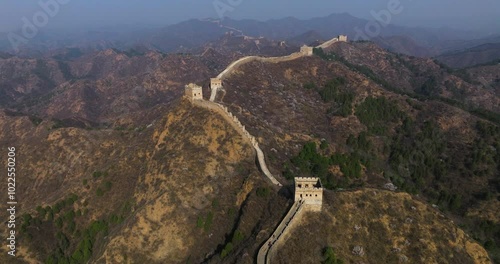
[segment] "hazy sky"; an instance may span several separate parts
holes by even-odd
[[[223,14],[236,19],[251,18],[262,20],[290,16],[301,18],[308,18],[346,12],[358,17],[371,18],[370,12],[386,9],[389,2],[394,1],[399,1],[404,8],[402,13],[394,16],[392,22],[396,24],[418,26],[468,26],[472,28],[484,28],[500,32],[500,0],[315,0],[306,0],[30,0],[0,0],[0,31],[9,31],[19,29],[23,26],[23,17],[33,20],[34,15],[43,10],[39,3],[53,2],[68,3],[60,4],[60,8],[53,17],[49,17],[47,28],[83,26],[90,26],[126,24],[163,26],[191,18],[219,17],[213,3],[238,4]]]

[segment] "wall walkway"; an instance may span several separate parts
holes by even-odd
[[[283,243],[286,236],[293,229],[293,225],[295,225],[298,223],[297,219],[301,218],[301,214],[305,208],[304,201],[300,200],[295,202],[292,206],[288,213],[275,230],[272,235],[264,244],[260,249],[258,253],[257,260],[257,264],[269,264],[276,249]]]
[[[237,60],[232,63],[222,72],[216,77],[222,80],[232,74],[239,66],[254,61],[258,61],[272,63],[276,63],[288,61],[297,59],[301,57],[311,56],[312,55],[300,52],[296,52],[289,55],[280,57],[270,57],[248,56],[244,57]],[[325,48],[340,40],[338,39],[339,38],[334,38],[318,46],[317,48]],[[210,101],[214,102],[218,91],[218,89],[212,89],[211,92]]]
[[[255,137],[250,134],[246,129],[244,125],[240,122],[236,116],[229,112],[228,108],[220,104],[212,102],[201,100],[193,100],[193,104],[198,106],[212,110],[220,114],[242,135],[244,139],[248,140],[255,150],[258,158],[259,164],[261,170],[265,175],[273,184],[279,186],[283,185],[272,175],[267,166],[265,161],[265,157],[263,152],[260,147]]]
[[[334,38],[330,40],[325,42],[322,44],[316,47],[316,48],[320,48],[324,49],[328,47],[334,43],[339,41],[339,39],[338,38]]]
[[[257,264],[269,264],[275,249],[284,241],[285,237],[296,224],[306,206],[303,200],[299,200],[294,203],[292,207],[268,240],[264,244],[259,250],[257,260]],[[278,186],[282,186],[270,172],[265,162],[265,157],[256,140],[245,128],[237,118],[224,106],[214,102],[216,98],[218,89],[211,89],[211,95],[209,101],[196,100],[192,102],[196,105],[216,111],[232,124],[233,127],[245,138],[250,141],[256,152],[261,170],[272,183]],[[222,80],[226,78],[240,66],[253,61],[276,63],[288,61],[311,55],[306,53],[296,52],[287,56],[279,57],[270,57],[248,56],[239,59],[230,64],[224,71],[216,77]],[[319,48],[326,48],[339,40],[338,38],[334,38],[316,47]]]

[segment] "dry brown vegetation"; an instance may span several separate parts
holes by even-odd
[[[487,252],[441,213],[435,209],[407,194],[371,189],[366,189],[357,191],[348,192],[326,193],[326,201],[321,213],[307,212],[299,226],[291,233],[290,237],[278,251],[272,263],[318,263],[324,260],[322,253],[325,247],[332,247],[337,257],[347,263],[491,263]],[[364,254],[360,256],[352,253],[355,246],[362,246]]]
[[[183,54],[169,55],[153,52],[134,54],[113,50],[84,54],[71,59],[48,59],[45,64],[13,58],[0,59],[0,68],[18,71],[31,78],[1,84],[2,92],[16,101],[9,110],[0,111],[0,149],[15,143],[19,154],[19,216],[26,225],[18,241],[21,257],[16,259],[19,263],[48,261],[51,256],[83,259],[89,244],[79,242],[92,241],[90,262],[161,263],[253,263],[257,250],[273,231],[291,204],[291,188],[273,189],[258,170],[252,149],[221,116],[179,100],[184,83],[206,84],[235,54],[218,54],[238,50],[231,46],[228,51],[209,49],[201,56]],[[239,68],[225,83],[225,91],[219,97],[258,140],[265,153],[271,172],[285,182],[289,176],[322,176],[330,189],[367,187],[380,188],[390,180],[403,190],[420,195],[418,201],[403,193],[390,193],[372,189],[351,192],[327,193],[327,205],[321,215],[307,215],[303,224],[278,256],[279,261],[290,264],[290,257],[308,256],[304,261],[322,261],[322,248],[330,246],[346,262],[383,263],[408,258],[408,262],[469,263],[474,259],[485,259],[484,250],[447,219],[452,218],[493,253],[498,242],[498,184],[497,125],[480,115],[441,99],[452,99],[469,106],[483,106],[492,111],[499,111],[495,66],[467,70],[470,76],[452,72],[431,61],[391,54],[369,43],[340,44],[332,49],[347,60],[326,60],[316,56],[276,64],[253,62]],[[310,141],[319,148],[316,154],[292,161]],[[350,252],[359,242],[366,254],[358,259]],[[439,97],[420,97],[410,93],[423,91]],[[490,88],[475,83],[482,74]],[[1,251],[0,262],[12,263]],[[443,214],[425,204],[436,203]],[[419,157],[417,167],[408,157]],[[352,173],[348,171],[353,163],[359,170]],[[356,233],[352,223],[362,226]],[[284,52],[280,47],[269,54]],[[39,87],[31,94],[28,87]]]

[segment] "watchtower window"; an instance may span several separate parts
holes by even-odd
[[[298,188],[302,188],[302,184],[298,184]]]
[[[309,186],[309,184],[306,184],[305,187],[308,188]]]

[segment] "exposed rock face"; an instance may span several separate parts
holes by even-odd
[[[365,255],[364,250],[364,248],[360,246],[355,246],[352,250],[352,254],[356,256],[360,256],[361,257]]]

